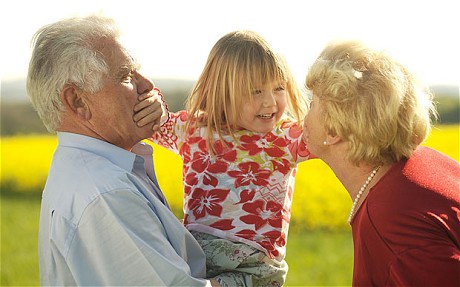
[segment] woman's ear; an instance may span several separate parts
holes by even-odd
[[[64,105],[68,111],[73,113],[77,117],[83,120],[89,120],[91,117],[91,112],[88,106],[85,101],[82,97],[82,93],[78,88],[71,84],[66,84],[63,89],[61,93],[61,99]]]
[[[326,145],[333,145],[338,143],[342,140],[341,139],[338,135],[333,135],[327,134],[326,141],[324,142],[328,144]]]

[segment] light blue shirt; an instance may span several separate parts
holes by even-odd
[[[39,255],[40,277],[41,285],[111,285],[138,286],[142,285],[159,286],[209,286],[209,281],[200,278],[205,278],[205,257],[203,251],[193,237],[161,200],[163,196],[156,184],[155,177],[151,183],[147,178],[142,179],[140,175],[145,175],[144,159],[140,156],[100,140],[85,136],[68,133],[58,133],[58,146],[53,157],[42,199],[39,234]],[[152,151],[150,146],[140,146],[146,156],[145,147],[150,148],[150,159]]]

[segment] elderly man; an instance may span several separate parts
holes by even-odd
[[[39,239],[40,276],[42,285],[129,285],[210,286],[210,281],[203,279],[205,272],[205,256],[196,241],[171,212],[158,185],[153,171],[151,147],[138,142],[151,135],[153,129],[157,128],[162,112],[160,101],[153,102],[151,107],[156,105],[157,123],[138,127],[133,120],[133,110],[141,94],[150,93],[154,87],[151,81],[139,73],[137,64],[118,40],[119,32],[113,20],[98,16],[66,19],[43,27],[35,35],[27,82],[28,93],[36,110],[49,131],[57,133],[59,143],[55,152],[43,194],[40,218]]]

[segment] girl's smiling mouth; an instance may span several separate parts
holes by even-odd
[[[263,114],[257,115],[258,118],[265,119],[272,119],[275,115],[275,113],[272,113],[268,114]]]

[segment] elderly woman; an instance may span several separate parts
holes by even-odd
[[[304,122],[304,136],[311,152],[328,164],[349,193],[353,202],[348,220],[351,225],[354,243],[354,263],[353,286],[423,286],[460,286],[460,167],[458,162],[432,149],[420,146],[430,132],[430,117],[435,113],[430,93],[418,86],[414,78],[405,67],[384,53],[371,49],[356,41],[334,42],[325,48],[310,69],[306,79],[306,86],[312,94],[311,109]]]

